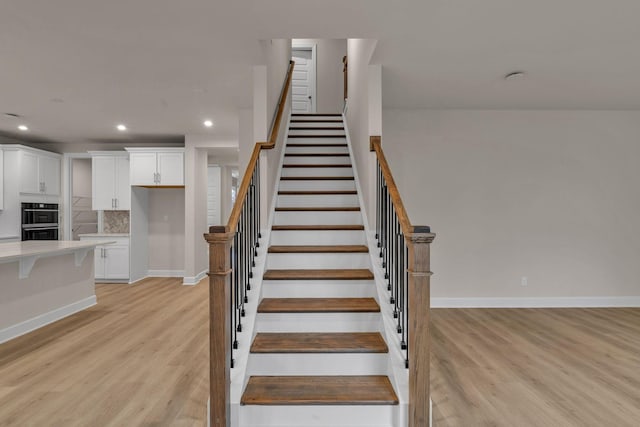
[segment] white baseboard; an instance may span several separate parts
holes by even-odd
[[[184,277],[183,281],[183,285],[194,285],[198,284],[201,280],[205,278],[207,274],[207,270],[203,270],[203,271],[198,274],[198,275],[191,277]]]
[[[0,331],[0,344],[35,330],[49,324],[96,305],[97,301],[96,296],[92,296],[32,318],[4,329]]]
[[[620,307],[640,307],[640,296],[631,296],[627,297],[550,297],[532,298],[531,297],[519,298],[431,298],[431,307],[434,308],[577,308]]]
[[[147,276],[148,277],[184,277],[184,270],[149,270]]]

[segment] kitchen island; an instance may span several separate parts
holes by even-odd
[[[105,241],[26,241],[28,242],[0,243],[0,343],[4,342],[85,309],[96,304],[94,273],[94,250],[97,245],[105,245]]]

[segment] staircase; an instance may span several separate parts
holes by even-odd
[[[246,427],[271,426],[390,426],[395,424],[399,400],[389,377],[389,349],[383,335],[384,330],[349,150],[341,114],[294,114],[291,119],[274,214],[255,326],[255,333],[247,364],[247,380],[239,410],[240,425]]]

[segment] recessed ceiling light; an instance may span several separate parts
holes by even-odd
[[[522,78],[525,77],[525,72],[523,71],[516,71],[506,74],[504,77],[505,80],[517,80]]]
[[[30,129],[25,125],[19,125],[18,128],[19,130],[23,131],[27,131]]]
[[[210,120],[205,120],[203,124],[204,124],[205,127],[211,127],[213,126],[213,122]]]
[[[116,126],[119,131],[126,131],[127,129],[127,127],[123,124],[119,124]]]

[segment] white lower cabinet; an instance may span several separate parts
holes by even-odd
[[[128,280],[130,276],[129,261],[130,250],[128,237],[108,237],[103,235],[99,236],[83,235],[80,240],[105,241],[115,241],[116,243],[97,246],[94,252],[95,270],[95,279],[103,281],[108,280]]]

